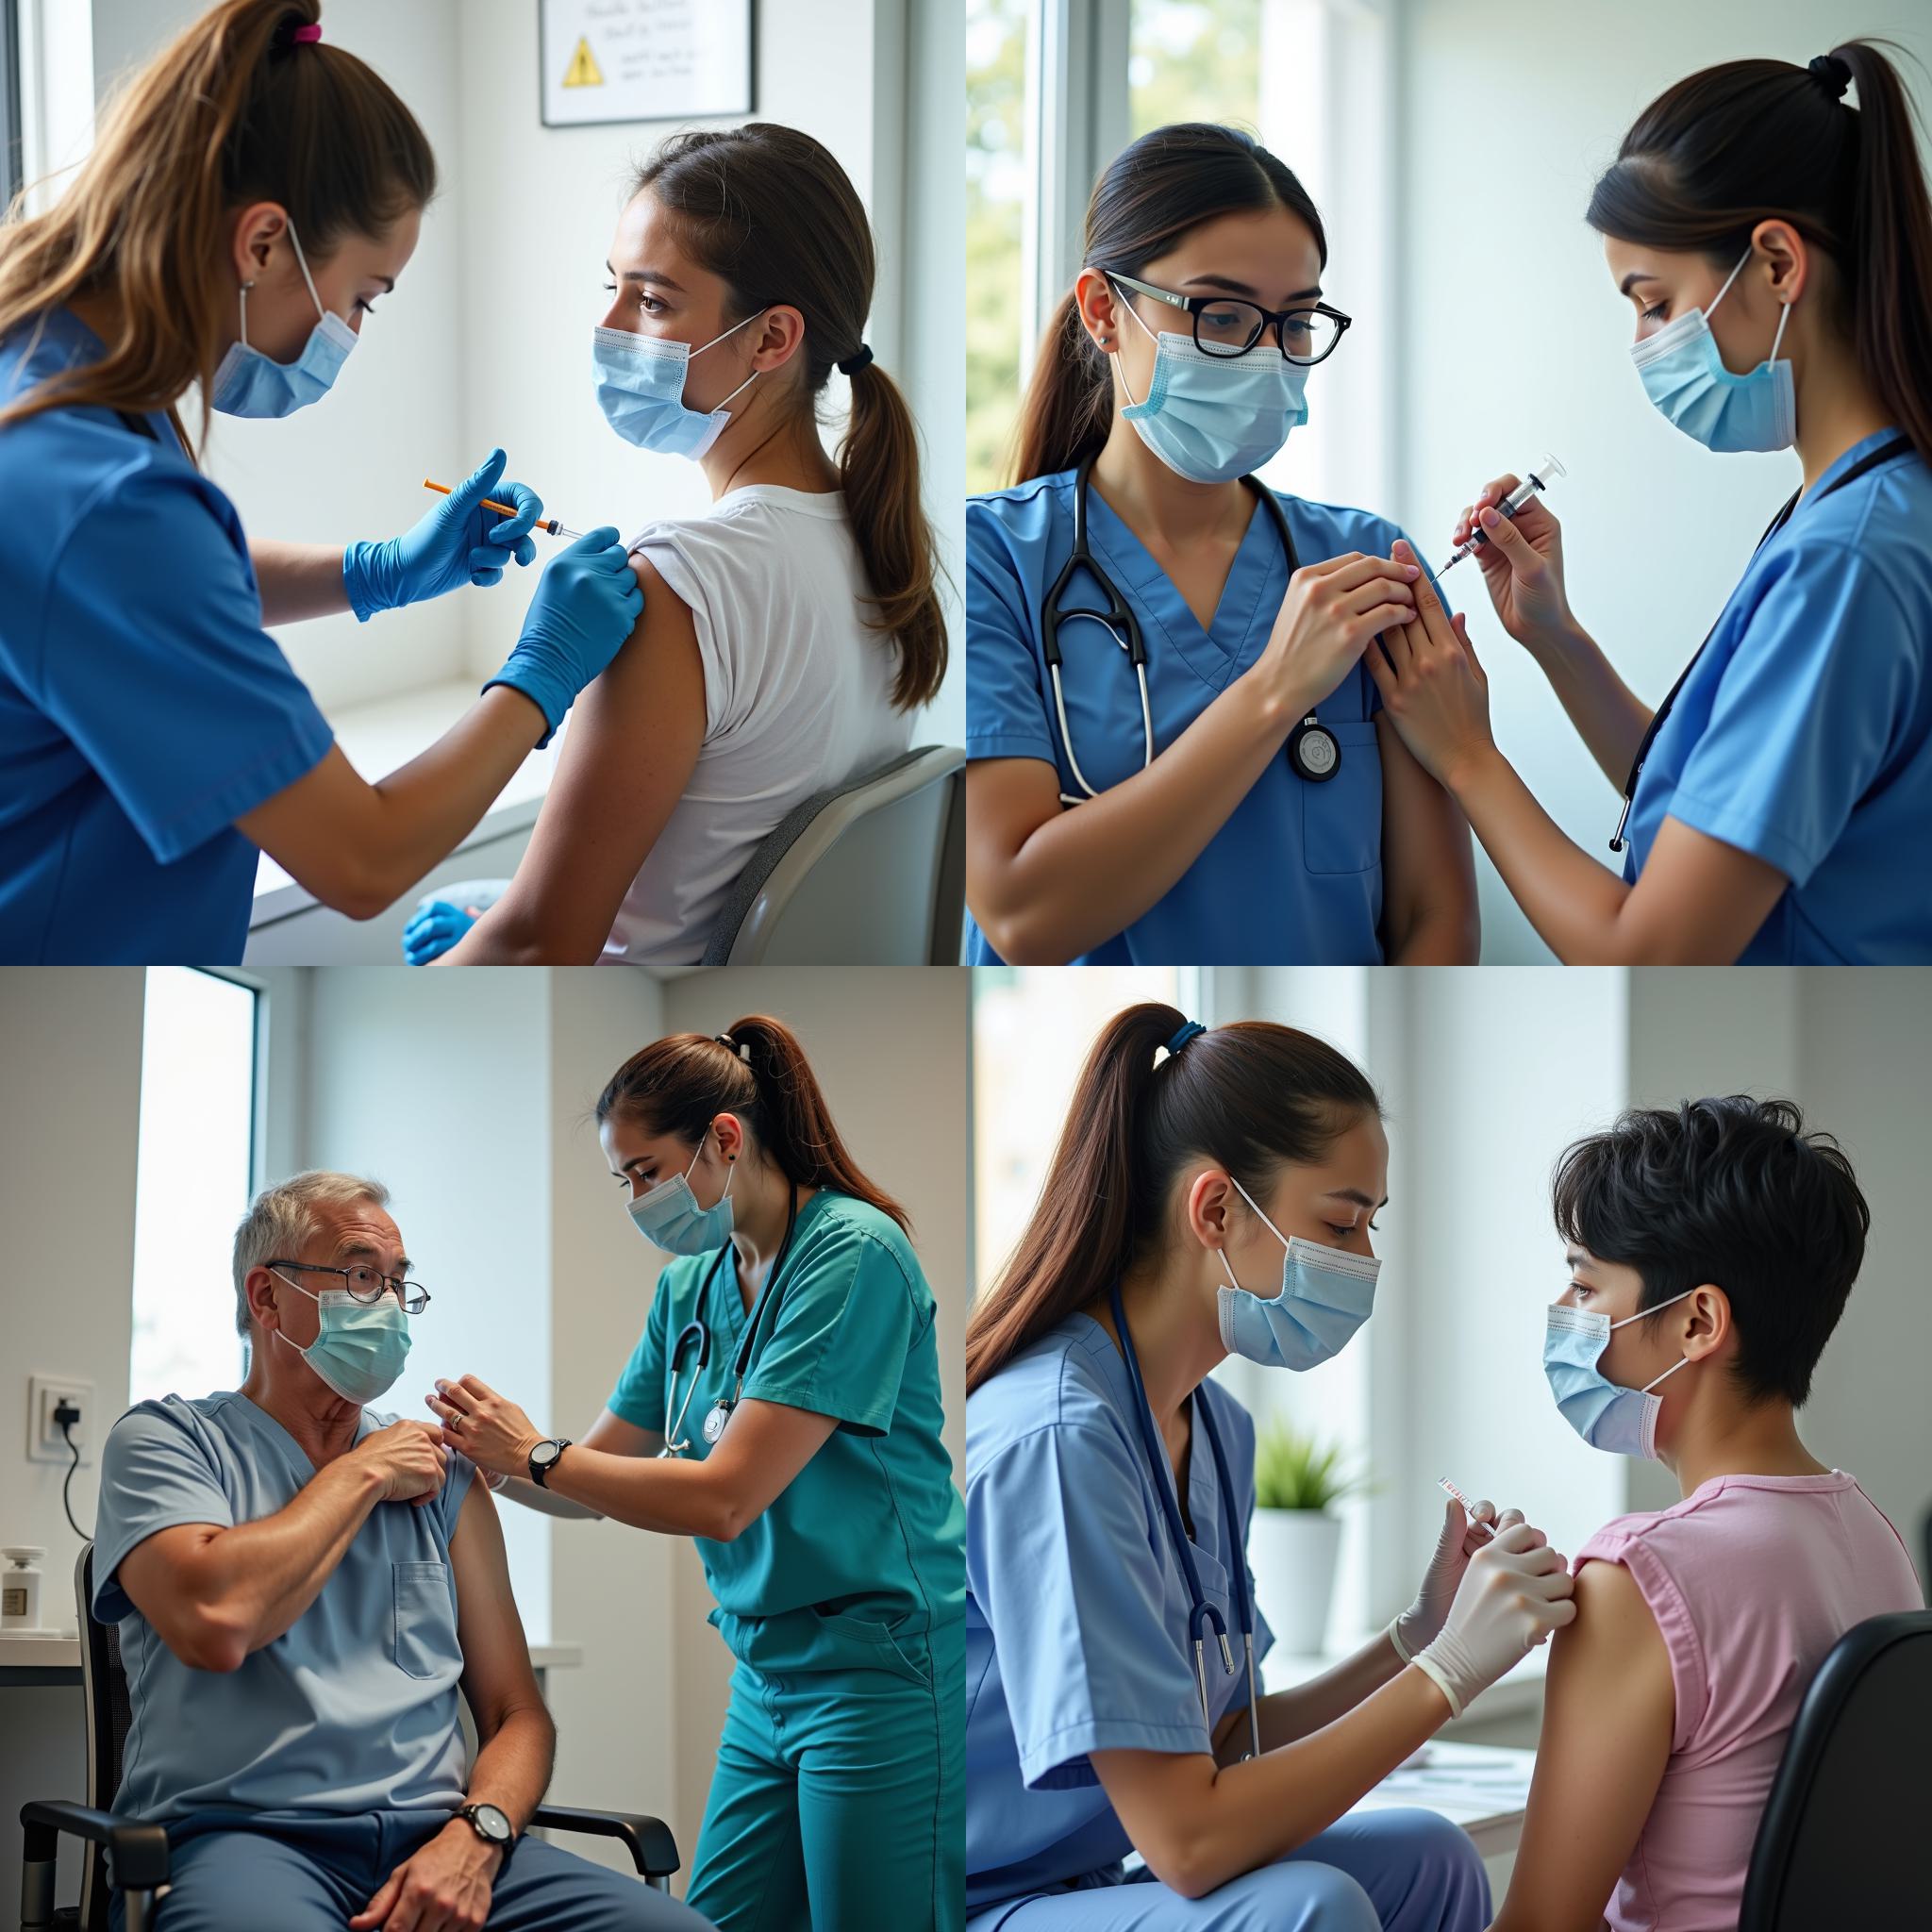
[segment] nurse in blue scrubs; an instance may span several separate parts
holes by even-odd
[[[315,0],[227,0],[194,22],[125,85],[81,169],[52,208],[0,228],[0,962],[239,962],[245,944],[258,855],[265,851],[323,903],[360,919],[375,915],[455,848],[629,633],[642,601],[614,528],[590,532],[545,571],[511,657],[462,719],[419,758],[374,786],[360,777],[265,625],[352,609],[359,619],[500,577],[509,561],[530,562],[539,499],[503,475],[501,450],[401,537],[343,546],[249,541],[228,498],[202,473],[176,409],[190,390],[218,414],[278,418],[323,397],[410,257],[437,175],[425,137],[401,100],[355,56],[323,43]],[[482,507],[491,495],[515,503],[508,518]]]
[[[1130,145],[1101,176],[1088,211],[1084,268],[1049,326],[1025,404],[1014,487],[968,504],[968,956],[973,962],[1469,962],[1477,950],[1474,890],[1467,826],[1391,728],[1361,658],[1372,638],[1412,623],[1421,565],[1389,559],[1399,532],[1382,517],[1270,491],[1252,477],[1306,418],[1310,372],[1341,344],[1350,318],[1321,299],[1326,243],[1319,214],[1291,171],[1244,133],[1192,124],[1158,129]]]
[[[1327,1044],[1283,1025],[1241,1022],[1207,1031],[1169,1007],[1148,1003],[1116,1014],[1090,1053],[1031,1224],[974,1309],[968,1332],[966,1844],[968,1932],[1479,1932],[1491,1920],[1484,1869],[1469,1838],[1435,1812],[1396,1809],[1344,1815],[1407,1757],[1575,1612],[1564,1559],[1518,1513],[1450,1507],[1415,1601],[1371,1641],[1312,1681],[1264,1692],[1255,1677],[1272,1639],[1254,1599],[1245,1545],[1255,1500],[1253,1422],[1210,1372],[1232,1353],[1270,1369],[1308,1372],[1344,1346],[1371,1312],[1378,1271],[1372,1217],[1385,1200],[1388,1149],[1374,1087]]]
[[[1566,839],[1492,741],[1484,675],[1460,628],[1425,594],[1419,620],[1369,656],[1369,667],[1409,749],[1456,797],[1527,919],[1564,962],[1923,963],[1932,958],[1932,208],[1899,75],[1877,47],[1855,41],[1801,67],[1770,60],[1735,61],[1690,76],[1653,102],[1630,131],[1589,205],[1614,281],[1637,311],[1633,358],[1648,399],[1677,427],[1714,452],[1796,450],[1802,484],[1776,514],[1708,636],[1657,709],[1630,691],[1568,605],[1557,522],[1534,502],[1511,524],[1493,508],[1517,478],[1495,478],[1455,530],[1491,540],[1477,552],[1499,619],[1545,673],[1593,757],[1624,799],[1611,849],[1622,854],[1621,877]]]

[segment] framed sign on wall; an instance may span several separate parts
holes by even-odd
[[[751,113],[754,103],[754,0],[539,0],[541,124],[552,126],[704,119]]]

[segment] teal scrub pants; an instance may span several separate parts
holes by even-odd
[[[822,1667],[756,1665],[740,1655],[687,1896],[687,1904],[724,1932],[853,1932],[876,1926],[901,1932],[961,1932],[964,1896],[963,1765],[964,1747],[963,1622],[954,1621],[928,1634],[819,1644]],[[883,1634],[882,1626],[826,1617],[819,1624]]]

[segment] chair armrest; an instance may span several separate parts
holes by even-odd
[[[653,1816],[545,1804],[538,1808],[530,1821],[531,1827],[615,1838],[626,1844],[638,1873],[647,1877],[667,1877],[679,1870],[679,1858],[674,1834],[662,1821]]]
[[[112,1886],[126,1891],[148,1891],[168,1883],[170,1865],[169,1844],[163,1826],[137,1818],[118,1815],[70,1801],[28,1801],[19,1812],[23,1830],[23,1866],[50,1865],[58,1852],[58,1837],[63,1833],[107,1848],[109,1876]]]

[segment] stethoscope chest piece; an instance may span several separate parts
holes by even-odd
[[[715,1445],[722,1437],[732,1412],[732,1405],[728,1400],[719,1399],[706,1414],[702,1427],[702,1435],[708,1444]]]
[[[1302,777],[1311,782],[1324,782],[1337,774],[1341,759],[1341,746],[1332,732],[1319,723],[1311,712],[1291,734],[1287,749],[1291,763]]]

